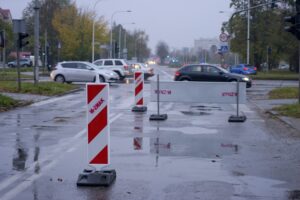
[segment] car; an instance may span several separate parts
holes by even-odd
[[[144,79],[146,80],[150,77],[154,76],[154,71],[152,67],[150,67],[147,65],[143,63],[136,63],[132,64],[132,70],[133,72],[138,71],[140,71],[144,73]]]
[[[128,63],[123,59],[99,59],[93,62],[99,69],[107,69],[111,70],[115,72],[119,75],[119,79],[122,80],[127,76],[130,76],[131,74],[130,68]]]
[[[20,60],[19,58],[19,63],[21,67],[30,67],[32,66],[32,62],[31,59],[27,58],[21,58]],[[7,65],[7,66],[12,68],[17,67],[17,60],[13,60],[15,61],[8,62]]]
[[[52,80],[63,83],[65,82],[69,83],[74,82],[95,82],[96,80],[96,76],[99,76],[99,81],[102,82],[116,82],[119,78],[118,74],[110,70],[100,69],[99,69],[93,64],[88,62],[78,61],[66,61],[62,62],[59,62],[50,73],[50,76]]]
[[[256,75],[257,73],[257,68],[251,65],[247,64],[239,64],[237,65],[231,66],[229,69],[230,72],[233,73],[248,75]]]
[[[237,81],[246,82],[246,87],[249,88],[252,86],[252,82],[250,78],[244,75],[237,74],[231,73],[221,67],[216,66],[207,64],[193,64],[189,65],[185,65],[175,72],[175,75],[174,80],[177,81],[196,81],[217,82],[235,82]]]

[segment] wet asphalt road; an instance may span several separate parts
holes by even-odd
[[[133,86],[130,81],[128,83],[112,84],[110,88],[111,151],[111,167],[117,171],[117,179],[111,187],[76,187],[77,176],[86,166],[86,135],[85,90],[68,95],[39,102],[26,107],[0,114],[1,133],[0,138],[0,200],[62,200],[69,199],[80,200],[84,199],[88,200],[99,199],[108,200],[112,199],[187,200],[193,199],[214,200],[224,200],[263,199],[272,200],[297,199],[300,195],[300,175],[299,138],[286,136],[282,133],[291,131],[283,124],[270,122],[262,117],[258,112],[255,105],[255,100],[261,100],[266,93],[267,88],[274,87],[275,83],[257,81],[248,92],[251,96],[248,104],[239,106],[241,110],[247,117],[247,121],[243,123],[227,123],[228,117],[235,113],[235,105],[161,103],[161,113],[168,113],[168,121],[158,122],[149,121],[150,114],[156,113],[156,103],[149,102],[149,95],[150,85],[146,83],[145,88],[145,97],[148,110],[145,114],[130,112],[134,102],[133,93]],[[171,80],[173,75],[173,70],[162,67],[155,71],[161,74],[161,80]]]

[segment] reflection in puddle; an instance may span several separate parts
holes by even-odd
[[[181,113],[183,113],[185,115],[194,116],[198,116],[209,115],[212,113],[204,112],[190,111],[181,111]]]

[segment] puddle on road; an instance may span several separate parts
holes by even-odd
[[[193,111],[195,112],[191,111],[181,111],[182,114],[192,116],[198,116],[209,115],[212,113],[202,112],[197,112]]]
[[[218,130],[216,129],[212,129],[200,127],[181,127],[171,128],[161,127],[160,130],[163,131],[169,131],[180,132],[184,134],[192,135],[205,134],[217,134],[218,132]]]
[[[69,117],[56,117],[53,119],[55,123],[62,123],[66,122],[70,119],[72,118]]]
[[[198,106],[191,106],[192,109],[195,108],[198,110],[205,111],[209,111],[216,110],[221,111],[222,110],[221,107],[215,106],[206,106],[200,105]]]

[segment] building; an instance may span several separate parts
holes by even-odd
[[[201,38],[197,40],[194,40],[194,50],[196,50],[196,51],[200,49],[205,50],[210,50],[211,46],[216,45],[214,46],[219,46],[219,40],[216,38]]]
[[[8,23],[12,23],[12,17],[11,13],[9,9],[4,9],[0,8],[0,19]]]

